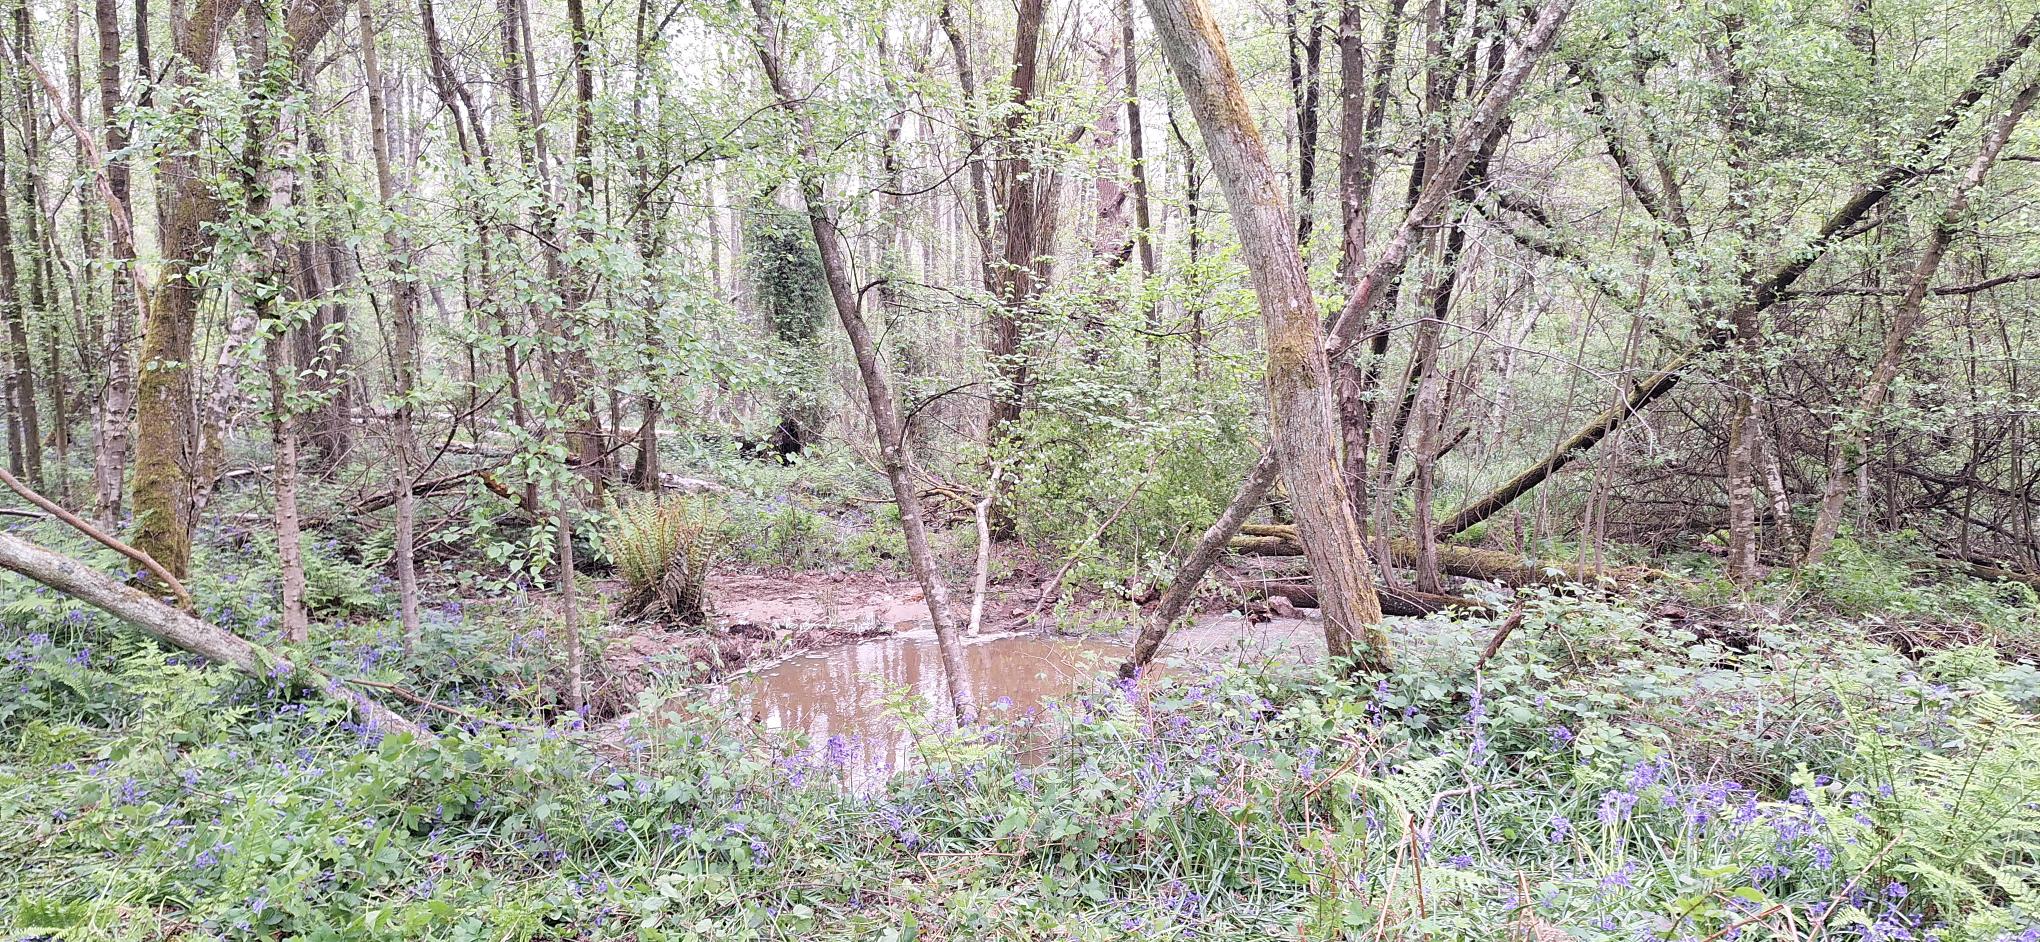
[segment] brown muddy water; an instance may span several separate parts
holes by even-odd
[[[911,735],[898,719],[897,703],[913,704],[922,714],[941,716],[949,696],[933,633],[923,629],[807,653],[731,678],[725,691],[765,728],[806,735],[811,745],[843,752],[852,784],[869,785],[912,765],[914,751]],[[1023,633],[970,639],[965,646],[966,667],[982,711],[993,718],[1023,718],[1051,701],[1106,682],[1129,651],[1127,641]],[[1282,620],[1256,625],[1235,614],[1207,619],[1178,631],[1165,646],[1162,657],[1201,661],[1303,661],[1323,657],[1321,626],[1313,620]]]

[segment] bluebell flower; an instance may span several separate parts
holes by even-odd
[[[1565,815],[1553,815],[1547,823],[1550,830],[1548,837],[1549,842],[1555,844],[1565,840],[1572,830],[1572,822]]]

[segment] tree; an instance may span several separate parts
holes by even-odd
[[[940,651],[953,709],[960,723],[969,721],[975,712],[975,701],[946,587],[929,544],[924,509],[909,466],[904,429],[887,368],[863,313],[859,290],[851,281],[841,234],[821,172],[815,126],[804,97],[796,92],[785,68],[780,37],[768,0],[751,0],[757,20],[754,46],[778,106],[791,115],[796,131],[797,166],[796,177],[833,305],[851,346],[865,394],[866,404],[876,432],[880,461],[898,507],[912,570],[924,593]]]

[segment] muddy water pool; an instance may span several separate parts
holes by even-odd
[[[841,751],[854,783],[875,782],[910,765],[914,748],[894,704],[918,700],[921,711],[940,715],[949,695],[933,633],[922,629],[803,654],[732,678],[725,691],[767,729],[805,734],[812,745]],[[1127,653],[1128,641],[1026,633],[969,639],[965,647],[966,668],[982,710],[988,715],[1021,719],[1050,702],[1107,682]],[[1162,657],[1210,663],[1217,659],[1295,661],[1322,658],[1321,625],[1311,620],[1284,620],[1255,625],[1236,615],[1213,617],[1178,631],[1165,646]]]

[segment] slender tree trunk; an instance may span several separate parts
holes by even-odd
[[[288,286],[290,253],[282,226],[262,226],[257,244],[262,266],[247,315],[235,319],[250,321],[249,335],[263,338],[250,346],[261,358],[269,395],[267,414],[274,452],[272,482],[275,504],[273,521],[280,569],[282,632],[287,643],[303,642],[310,636],[306,578],[302,554],[301,516],[298,504],[299,436],[293,404],[295,378],[308,361],[294,361],[288,348],[289,313],[278,305]],[[278,121],[275,136],[252,136],[243,149],[245,214],[250,220],[273,221],[288,212],[297,190],[293,161],[299,136]],[[269,63],[274,51],[267,12],[258,6],[248,6],[246,10],[246,55],[256,83],[247,114],[252,128],[262,126],[303,78],[293,70],[290,78],[275,78]],[[238,378],[225,361],[237,339],[230,337],[216,385],[238,390]],[[223,414],[215,419],[213,447],[223,452],[227,420]],[[208,481],[217,465],[215,457],[209,465]]]
[[[593,143],[594,69],[589,28],[582,0],[566,0],[573,88],[572,173],[572,207],[578,219],[571,237],[576,245],[587,246],[595,240],[589,221],[595,210]],[[565,352],[565,361],[587,387],[576,386],[578,392],[559,401],[574,403],[575,424],[573,438],[577,467],[593,486],[593,496],[600,499],[609,467],[608,437],[592,400],[592,381],[597,375],[596,365],[589,359],[585,344],[571,342]],[[593,274],[585,263],[570,261],[563,307],[569,317],[583,318],[592,294]]]
[[[1202,199],[1203,179],[1197,159],[1197,151],[1188,140],[1172,112],[1169,116],[1169,124],[1183,154],[1185,177],[1185,221],[1187,261],[1185,303],[1190,320],[1190,340],[1193,377],[1201,384],[1207,377],[1207,361],[1205,311],[1199,266],[1202,253]]]
[[[106,373],[99,400],[94,470],[95,516],[104,523],[115,523],[122,512],[129,445],[129,424],[132,418],[134,375],[131,350],[137,297],[128,269],[133,263],[133,246],[129,240],[113,238],[106,336]],[[105,154],[105,185],[121,208],[131,204],[128,163],[118,156],[127,146],[126,126],[118,114],[123,100],[121,75],[119,10],[114,0],[94,0],[98,40],[99,97]],[[108,220],[113,228],[121,226],[120,220]]]
[[[1287,37],[1290,88],[1296,123],[1297,175],[1297,238],[1299,245],[1308,250],[1315,220],[1317,160],[1323,38],[1323,10],[1313,2],[1306,11],[1298,8],[1309,0],[1284,0],[1284,19]]]
[[[1187,608],[1199,584],[1235,535],[1259,507],[1278,474],[1277,452],[1271,447],[1264,451],[1218,519],[1204,532],[1191,552],[1184,560],[1153,614],[1143,624],[1129,658],[1120,668],[1121,676],[1130,676],[1152,661],[1165,637]]]
[[[1136,296],[1141,307],[1142,322],[1146,331],[1150,373],[1158,373],[1160,366],[1160,322],[1156,305],[1148,298],[1147,283],[1154,278],[1156,270],[1139,80],[1139,52],[1136,42],[1134,0],[1121,0],[1120,16],[1122,31],[1129,158],[1131,168],[1135,242],[1143,279]]]
[[[46,439],[54,442],[60,460],[54,470],[59,482],[63,477],[63,370],[55,353],[54,338],[57,322],[52,256],[55,241],[45,233],[41,175],[41,121],[36,109],[37,87],[25,60],[33,47],[29,8],[25,0],[12,8],[16,55],[22,58],[15,63],[16,99],[20,117],[22,166],[17,182],[23,239],[16,243],[26,267],[27,307],[49,341],[45,344],[50,350],[42,372],[51,398],[52,416],[47,429],[37,401],[33,372],[23,372],[22,401],[27,462],[34,481],[44,477],[42,448]],[[31,352],[24,348],[18,355],[22,363],[32,363]]]
[[[649,82],[651,57],[656,37],[648,32],[649,0],[636,0],[633,85],[630,116],[638,134],[632,149],[635,178],[632,185],[633,207],[638,217],[634,233],[639,254],[648,273],[653,272],[660,245],[658,237],[664,214],[652,211],[649,184],[652,171],[645,141],[651,134],[643,111]],[[657,315],[659,295],[657,277],[648,275],[644,287],[645,297],[640,317],[641,330],[642,370],[649,384],[640,401],[641,418],[637,438],[637,459],[633,474],[639,489],[656,494],[661,487],[658,430],[662,415],[662,389],[654,379],[659,373],[657,366],[663,355]],[[709,211],[711,284],[720,287],[719,248],[714,237],[714,212]]]
[[[558,506],[556,511],[557,549],[560,572],[560,589],[567,660],[567,678],[566,699],[568,708],[585,721],[587,707],[584,658],[585,654],[578,609],[577,586],[571,513],[572,497],[563,487],[556,497]]]
[[[1885,338],[1880,356],[1861,390],[1842,445],[1834,450],[1810,532],[1803,564],[1811,566],[1821,563],[1838,533],[1844,509],[1850,466],[1860,462],[1867,448],[1867,426],[1886,402],[1892,385],[1904,365],[1910,340],[1930,319],[1925,309],[1926,298],[1954,233],[1967,215],[1972,195],[1982,185],[2004,147],[2032,107],[2040,85],[2030,85],[2018,92],[1992,127],[1964,177],[1956,185],[1918,257]]]
[[[34,488],[42,488],[43,471],[40,424],[38,417],[28,326],[29,309],[34,301],[27,279],[21,274],[18,258],[26,253],[32,267],[34,255],[24,252],[14,236],[13,209],[24,193],[8,186],[7,161],[0,158],[0,289],[6,296],[0,299],[0,315],[4,315],[10,356],[8,384],[8,412],[14,432],[10,466],[18,459],[19,469]],[[6,142],[4,128],[0,128],[0,157],[4,157]],[[26,216],[34,216],[36,207],[24,207]]]
[[[969,189],[967,204],[973,234],[979,241],[978,249],[981,255],[988,249],[992,231],[990,186],[985,170],[985,164],[979,153],[985,135],[980,122],[983,103],[980,99],[977,76],[966,35],[957,21],[953,0],[944,0],[938,11],[938,21],[950,46],[966,113],[962,125]]]
[[[283,634],[286,641],[296,643],[309,639],[309,617],[307,605],[307,581],[302,557],[301,518],[298,503],[298,437],[286,399],[286,381],[277,362],[285,358],[279,344],[271,343],[271,354],[266,360],[270,391],[270,426],[275,452],[272,476],[275,499],[274,519],[281,576],[281,610]]]
[[[391,164],[389,120],[378,49],[379,34],[371,0],[356,0],[361,34],[360,54],[370,117],[370,134],[379,200],[389,218],[384,222],[391,280],[393,411],[395,510],[393,559],[399,588],[400,622],[407,651],[414,648],[422,634],[415,558],[416,528],[415,473],[419,460],[415,416],[420,350],[417,287],[409,276],[410,244],[398,206],[398,190]]]
[[[1109,276],[1123,268],[1131,259],[1136,238],[1129,218],[1130,202],[1128,190],[1108,168],[1116,162],[1124,110],[1123,63],[1129,50],[1122,44],[1123,30],[1093,29],[1092,47],[1094,73],[1103,90],[1103,106],[1091,129],[1090,144],[1101,166],[1093,184],[1094,212],[1091,253],[1100,272]],[[1110,290],[1095,303],[1086,307],[1085,323],[1086,331],[1084,357],[1094,364],[1104,349],[1105,311],[1114,306]]]
[[[899,510],[911,566],[924,593],[937,639],[953,709],[960,722],[973,720],[975,700],[945,584],[929,543],[923,510],[904,448],[904,433],[890,378],[871,330],[863,315],[857,289],[850,279],[839,230],[823,184],[817,175],[820,163],[813,122],[790,83],[780,58],[778,35],[767,0],[751,0],[758,19],[757,51],[773,92],[796,119],[800,134],[800,186],[830,292],[856,360],[877,435],[880,458]]]

